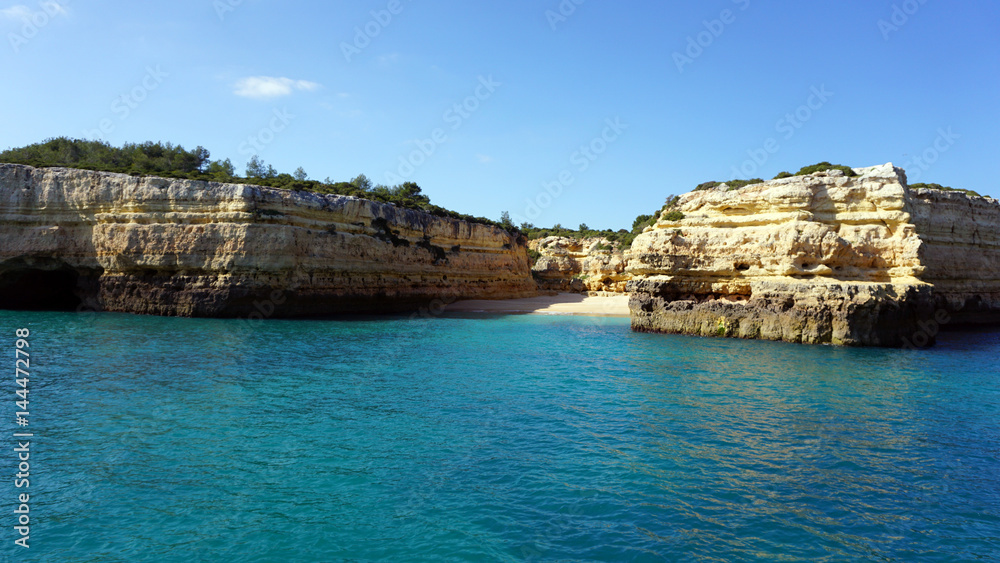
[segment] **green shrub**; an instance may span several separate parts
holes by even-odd
[[[786,171],[782,171],[775,176],[774,179],[780,179],[787,178],[795,176],[794,175]]]
[[[951,191],[964,193],[969,196],[982,197],[980,194],[972,190],[958,189],[944,186],[934,183],[918,183],[909,185],[910,189],[929,189],[943,191]]]
[[[857,176],[857,173],[853,171],[850,167],[842,165],[834,165],[825,161],[814,165],[805,167],[804,167],[798,171],[795,175],[800,176],[810,175],[819,172],[831,170],[842,170],[846,176],[851,177]]]
[[[754,179],[744,180],[731,180],[726,183],[728,187],[727,191],[731,191],[740,189],[749,185],[758,184],[762,183],[765,181],[759,178]]]
[[[634,231],[638,230],[640,233],[643,228],[651,225],[654,221],[654,215],[638,215],[632,225],[632,230]]]
[[[673,222],[682,220],[685,216],[680,211],[674,210],[666,214],[663,218],[667,221]]]
[[[716,188],[724,183],[728,186],[727,191],[737,190],[746,186],[754,184],[763,183],[764,180],[758,178],[746,180],[735,179],[725,182],[710,181],[698,185],[693,191],[703,191]]]

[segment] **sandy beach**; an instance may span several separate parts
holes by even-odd
[[[446,307],[448,312],[458,312],[471,313],[476,312],[497,313],[542,314],[600,316],[629,316],[628,295],[600,296],[588,296],[571,293],[562,293],[557,295],[505,300],[476,300],[460,301]]]

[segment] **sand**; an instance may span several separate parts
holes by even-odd
[[[472,313],[476,312],[489,313],[501,313],[575,315],[598,316],[629,316],[628,295],[602,296],[593,297],[570,293],[562,293],[557,295],[505,300],[476,300],[460,301],[447,306],[446,312]]]

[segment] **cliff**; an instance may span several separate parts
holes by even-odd
[[[578,239],[554,236],[529,241],[529,248],[541,254],[531,271],[542,290],[578,292],[623,292],[630,276],[625,272],[626,263],[623,251],[618,248],[616,243],[600,237]]]
[[[940,190],[909,189],[904,171],[889,165],[854,170],[857,176],[849,177],[837,170],[776,180],[732,190],[725,185],[683,195],[672,210],[684,214],[677,222],[662,219],[636,239],[628,255],[630,306],[635,330],[850,345],[919,346],[930,344],[943,324],[1000,322],[1000,237],[1000,207],[996,200]]]
[[[516,298],[536,294],[524,241],[496,227],[443,218],[361,199],[242,185],[167,179],[55,168],[41,169],[18,165],[0,165],[0,308],[70,308],[82,306],[96,310],[183,316],[242,316],[255,312],[285,317],[414,309],[435,300]]]

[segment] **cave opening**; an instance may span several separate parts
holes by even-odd
[[[75,311],[82,303],[80,292],[80,275],[78,271],[68,267],[53,269],[45,269],[26,267],[3,271],[0,275],[0,309],[34,311]]]

